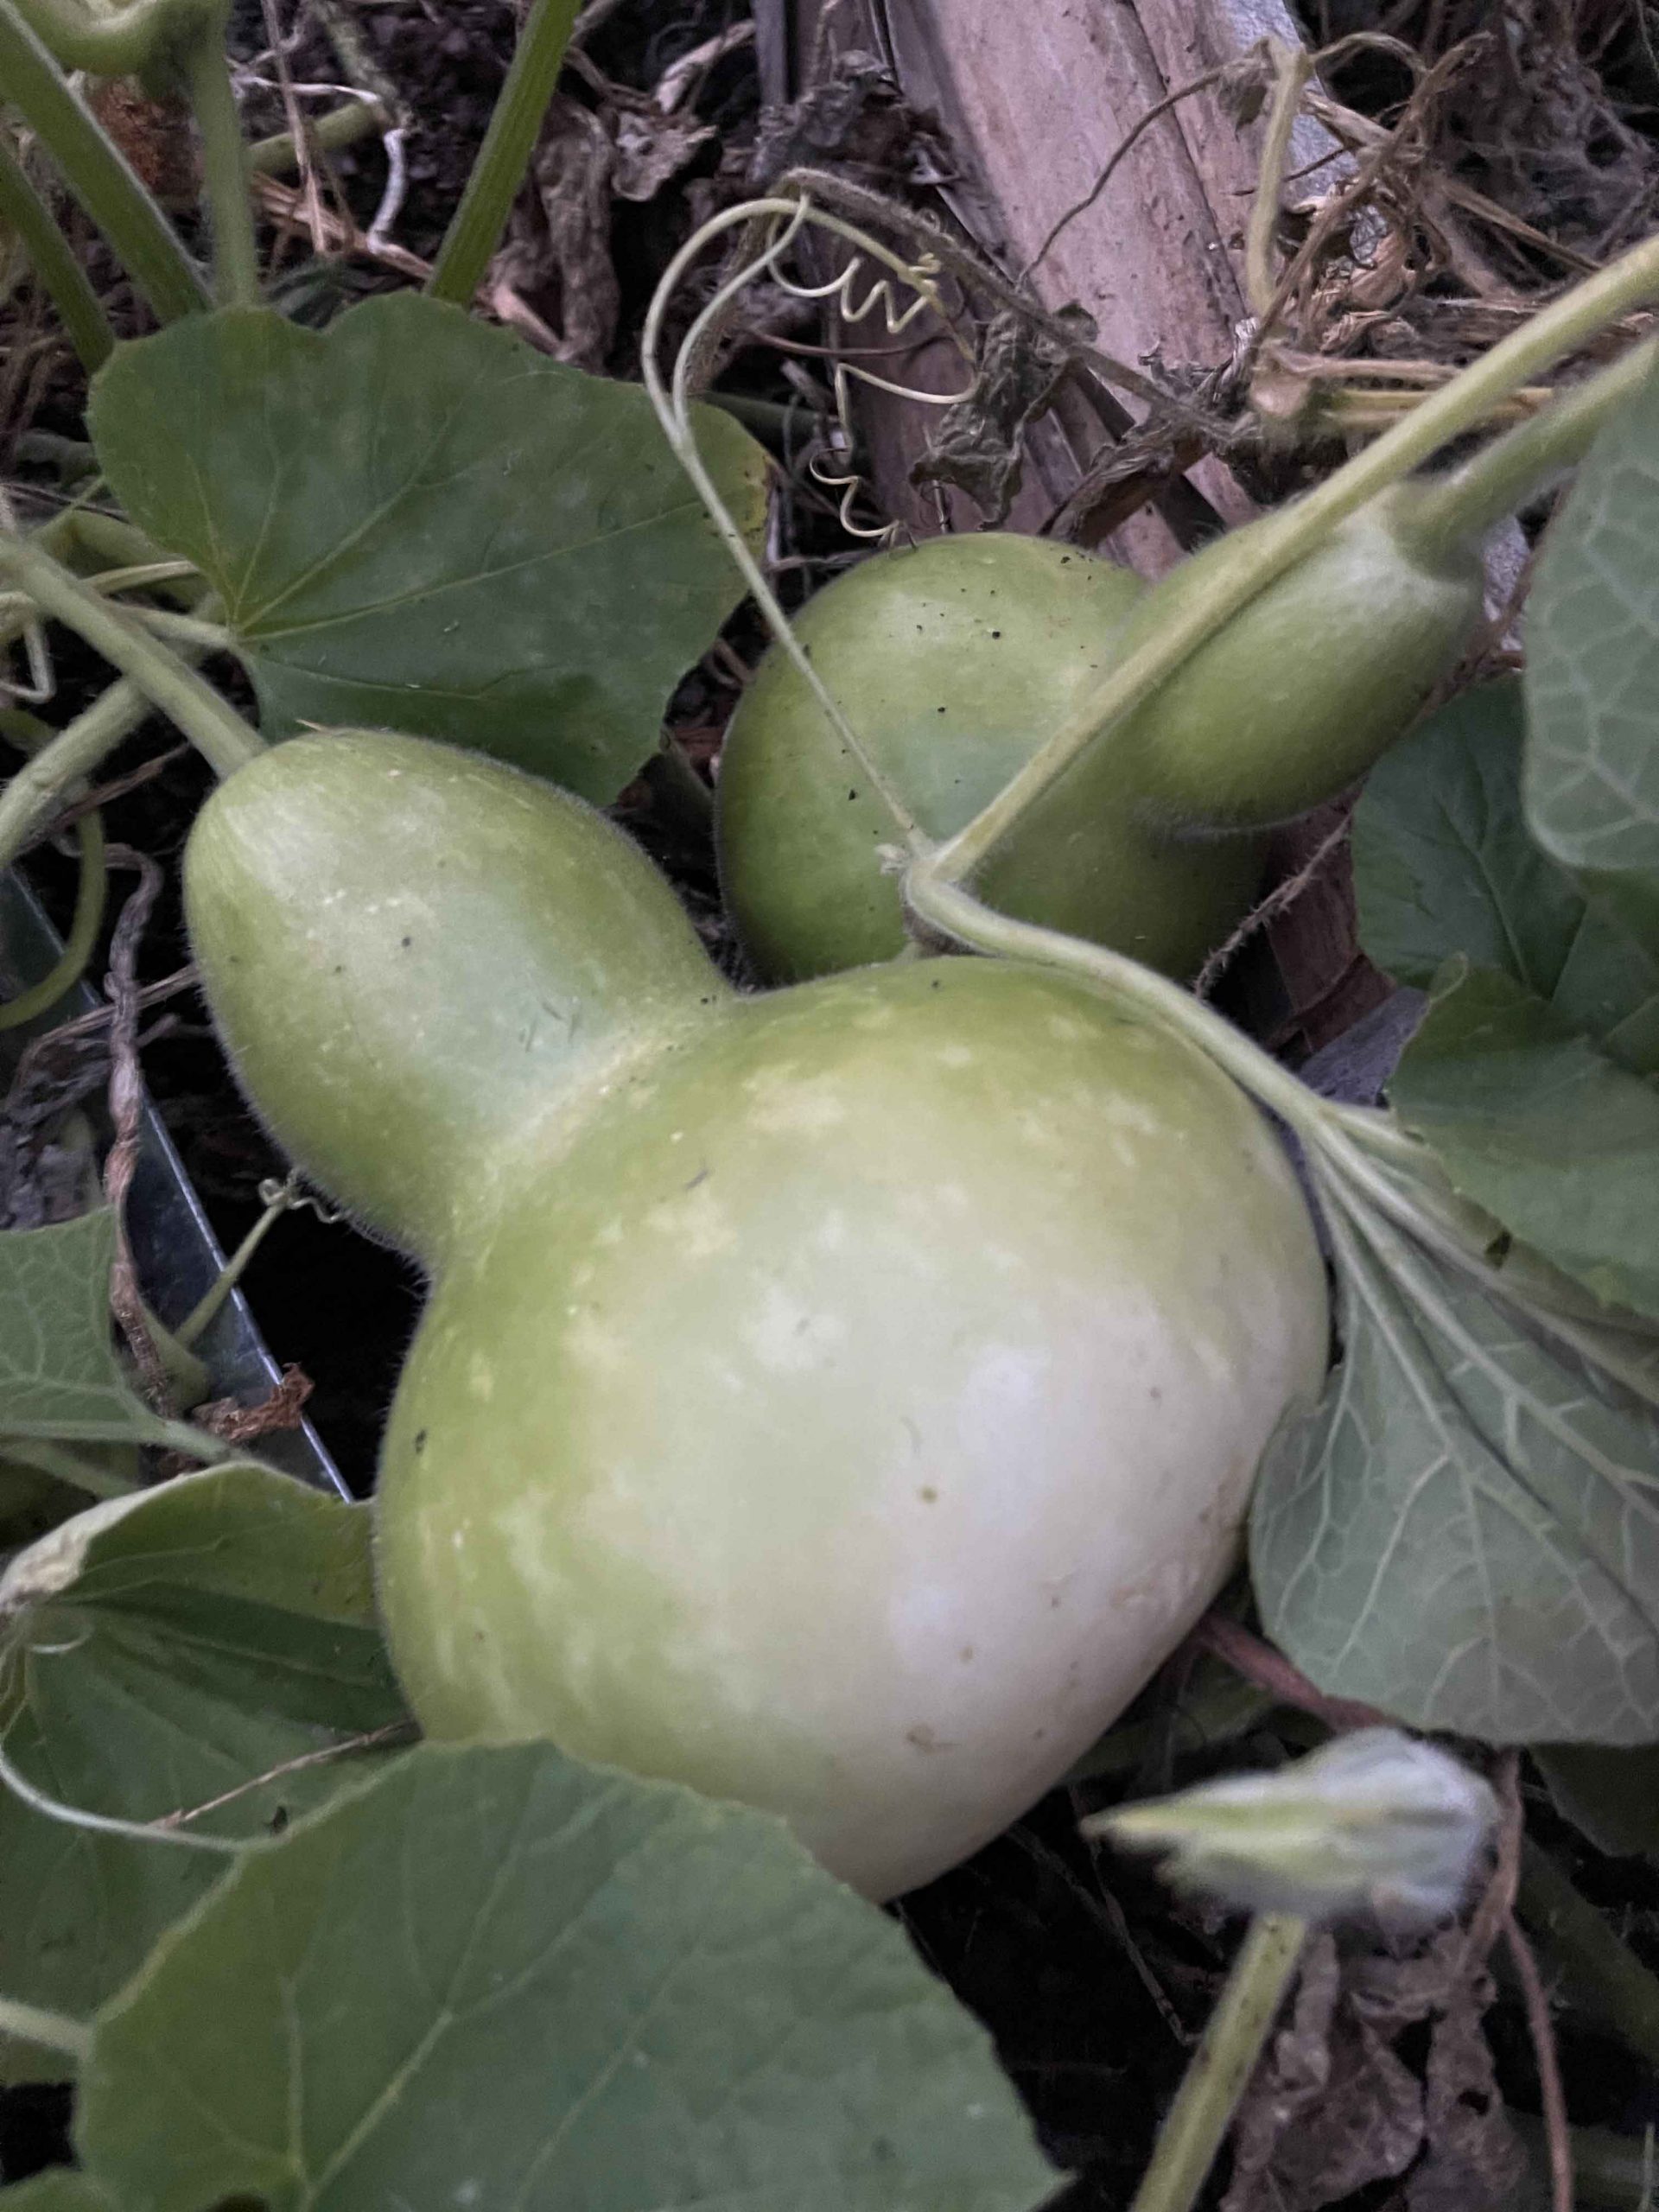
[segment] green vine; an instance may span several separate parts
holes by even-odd
[[[463,306],[470,304],[505,232],[512,206],[526,174],[544,115],[554,92],[577,10],[577,0],[534,0],[511,67],[459,207],[443,242],[427,289],[434,297]]]

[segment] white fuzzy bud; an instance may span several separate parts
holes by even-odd
[[[1402,1934],[1430,1925],[1458,1910],[1475,1861],[1498,1821],[1497,1802],[1486,1782],[1440,1749],[1385,1727],[1347,1733],[1300,1760],[1271,1772],[1229,1777],[1164,1799],[1115,1809],[1084,1822],[1085,1833],[1105,1833],[1121,1844],[1170,1853],[1164,1872],[1176,1886],[1208,1894],[1241,1910],[1289,1914],[1316,1923],[1367,1916]]]

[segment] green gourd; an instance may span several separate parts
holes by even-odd
[[[1443,543],[1414,527],[1417,486],[1405,484],[1374,501],[1236,614],[1147,699],[1087,747],[995,849],[974,887],[998,911],[1121,950],[1172,976],[1188,978],[1248,910],[1262,878],[1262,832],[1343,791],[1402,732],[1465,648],[1483,608],[1483,571],[1476,543]],[[1046,542],[1007,535],[953,537],[875,556],[811,600],[795,626],[818,674],[925,832],[937,839],[957,831],[1100,687],[1105,677],[1219,580],[1249,568],[1277,515],[1220,538],[1147,590],[1122,571]],[[774,646],[732,719],[717,787],[721,876],[738,935],[764,975],[794,979],[893,956],[905,938],[897,880],[882,855],[899,842],[899,825],[850,766],[845,747],[789,658]]]
[[[185,858],[188,922],[213,1012],[248,1096],[305,1172],[426,1267],[431,1294],[391,1412],[376,1506],[378,1584],[395,1664],[424,1729],[448,1738],[550,1737],[577,1754],[772,1809],[844,1878],[881,1897],[929,1878],[988,1840],[1060,1777],[1179,1640],[1230,1572],[1256,1464],[1281,1418],[1319,1387],[1329,1325],[1322,1264],[1292,1173],[1262,1116],[1196,1049],[1127,1018],[1090,986],[1024,963],[949,957],[863,969],[758,998],[735,993],[711,965],[669,888],[632,844],[581,803],[502,766],[414,739],[350,731],[294,739],[236,772],[199,816]]]

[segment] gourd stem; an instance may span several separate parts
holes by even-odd
[[[1631,308],[1659,296],[1659,238],[1654,237],[1582,283],[1499,343],[1325,481],[1263,526],[1254,566],[1220,576],[1121,664],[1071,718],[1054,733],[981,814],[943,849],[943,873],[954,881],[967,880],[1027,810],[1111,724],[1142,702],[1200,646],[1262,591],[1305,556],[1337,525],[1490,414],[1492,409],[1543,369]]]
[[[257,733],[176,653],[144,631],[28,538],[0,534],[0,575],[10,575],[27,591],[42,612],[66,624],[131,680],[155,706],[168,715],[224,778],[264,749]]]
[[[1131,2212],[1191,2212],[1219,2151],[1297,1968],[1307,1934],[1307,1923],[1296,1916],[1263,1914],[1252,1918],[1224,1991],[1158,2136],[1152,2159],[1132,2202]]]
[[[1581,461],[1604,425],[1632,399],[1659,361],[1659,340],[1638,346],[1426,487],[1406,524],[1413,543],[1430,553],[1471,542],[1546,490],[1554,480]]]
[[[171,610],[138,606],[124,609],[128,620],[151,633],[196,646],[205,652],[225,651],[231,643],[231,632],[224,625]]]
[[[42,979],[0,1005],[0,1032],[19,1027],[49,1010],[80,980],[90,958],[105,913],[108,893],[102,816],[95,810],[82,817],[77,825],[79,865],[76,903],[70,929],[60,956]]]
[[[243,137],[222,35],[218,25],[210,21],[200,26],[188,48],[186,69],[189,96],[200,134],[204,197],[210,213],[214,252],[214,293],[219,306],[257,307],[261,296],[260,273]]]
[[[91,2029],[78,2021],[9,1997],[0,1996],[0,2033],[21,2042],[38,2045],[60,2053],[79,2064],[90,2056],[92,2040]]]
[[[700,457],[692,417],[687,374],[703,339],[737,295],[781,257],[806,224],[854,244],[944,313],[927,271],[910,264],[859,228],[799,199],[777,197],[745,202],[709,219],[686,242],[665,270],[650,304],[641,344],[643,378],[664,433],[747,585],[770,630],[872,789],[879,795],[912,857],[929,852],[931,845],[903,798],[871,756],[795,636],[790,621]],[[782,224],[759,253],[723,282],[693,323],[679,349],[669,387],[663,383],[658,353],[666,310],[688,269],[714,239],[730,229],[756,226],[765,217]]]
[[[552,97],[577,10],[577,0],[534,0],[459,207],[444,238],[427,289],[435,298],[469,306],[503,235],[512,205],[527,171],[545,113]]]
[[[213,0],[132,0],[108,15],[93,13],[76,0],[15,0],[16,11],[63,67],[104,77],[128,76],[142,70],[165,48],[175,46]]]
[[[18,14],[11,0],[0,0],[0,83],[5,100],[19,112],[56,162],[73,195],[110,242],[146,303],[164,323],[209,304],[203,280],[154,200],[63,75],[47,47]]]
[[[149,699],[133,684],[124,680],[106,689],[86,709],[29,759],[0,791],[0,870],[10,865],[75,785],[95,770],[153,711]]]
[[[94,374],[114,348],[114,335],[99,301],[61,230],[15,154],[8,132],[0,127],[0,222],[10,226],[20,239],[36,277],[50,300],[85,371]]]

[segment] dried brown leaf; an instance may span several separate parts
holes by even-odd
[[[717,136],[715,126],[701,124],[690,114],[664,114],[650,105],[620,108],[610,119],[613,149],[610,188],[616,197],[632,202],[647,202],[691,162],[700,149]]]
[[[506,244],[492,265],[491,284],[521,301],[552,337],[554,357],[594,371],[603,368],[615,338],[620,303],[620,286],[611,256],[612,183],[616,149],[602,118],[580,102],[561,92],[550,105],[531,166],[531,189],[521,194],[514,209]]]

